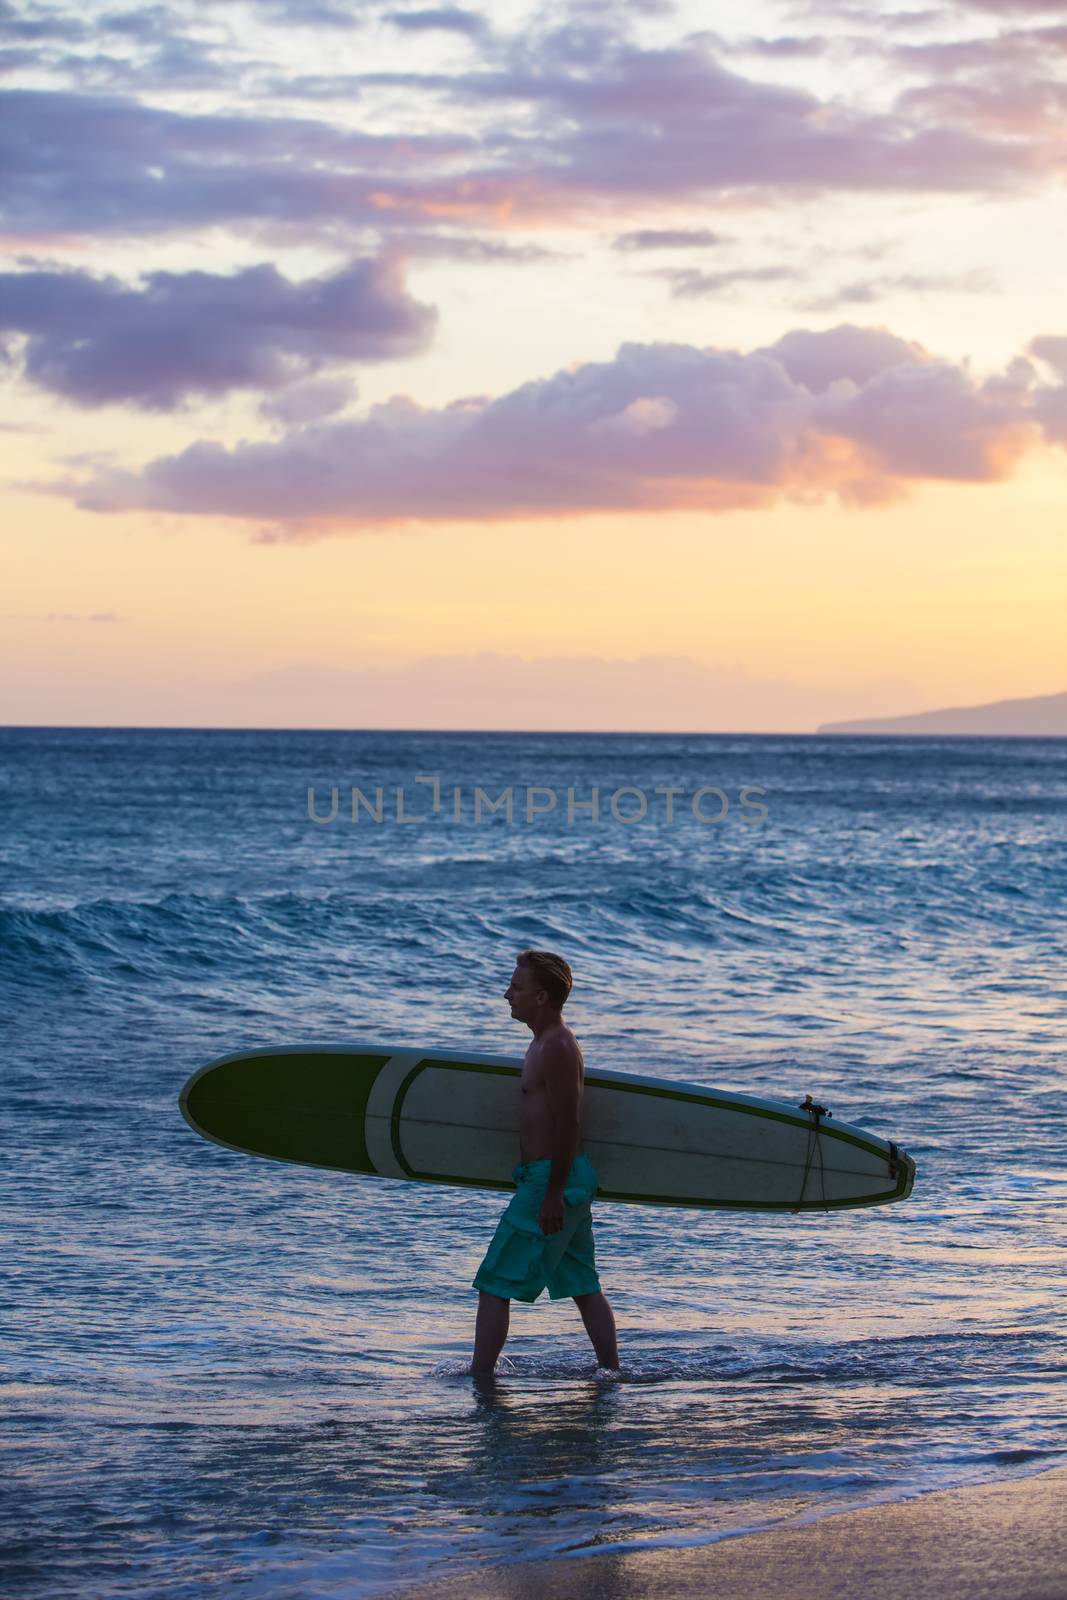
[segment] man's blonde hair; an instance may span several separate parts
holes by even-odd
[[[540,950],[528,949],[518,953],[517,962],[527,966],[535,972],[540,986],[546,990],[552,1004],[561,1009],[572,988],[572,973],[569,964],[558,954]]]

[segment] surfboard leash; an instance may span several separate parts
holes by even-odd
[[[827,1108],[816,1103],[809,1091],[798,1108],[808,1113],[812,1120],[809,1124],[804,1170],[800,1195],[792,1214],[798,1214],[802,1208],[808,1179],[815,1154],[818,1153],[819,1163],[820,1185],[823,1210],[827,1210],[825,1190],[825,1175],[823,1151],[821,1141],[821,1121],[823,1117],[829,1118],[832,1114]]]

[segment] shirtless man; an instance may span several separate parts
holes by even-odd
[[[551,1299],[574,1298],[602,1368],[618,1369],[615,1319],[596,1275],[590,1204],[597,1187],[597,1172],[583,1150],[582,1115],[584,1060],[575,1036],[562,1021],[561,1010],[573,983],[568,963],[550,952],[527,950],[520,953],[506,995],[513,1017],[529,1026],[534,1036],[525,1056],[520,1081],[520,1163],[512,1170],[517,1189],[504,1213],[473,1284],[480,1291],[471,1374],[492,1374],[508,1333],[511,1298],[533,1303],[547,1285]]]

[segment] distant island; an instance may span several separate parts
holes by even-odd
[[[975,706],[944,709],[903,716],[821,724],[816,731],[820,734],[858,734],[967,735],[1003,737],[1067,737],[1067,692],[1021,699],[1011,699]]]

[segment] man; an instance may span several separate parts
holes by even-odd
[[[558,954],[526,949],[520,953],[505,996],[513,1017],[529,1026],[534,1036],[525,1056],[520,1081],[520,1163],[512,1170],[516,1188],[472,1285],[480,1291],[471,1374],[492,1374],[508,1333],[511,1298],[533,1303],[547,1285],[551,1300],[573,1297],[602,1368],[618,1369],[615,1321],[596,1274],[590,1203],[597,1188],[597,1172],[582,1149],[583,1054],[573,1034],[563,1022],[560,1011],[572,987],[571,967]]]

